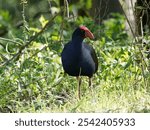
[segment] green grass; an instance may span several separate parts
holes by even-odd
[[[143,85],[143,81],[139,81],[136,87],[139,89],[135,90],[135,84],[134,86],[133,84],[134,80],[132,80],[128,79],[128,82],[124,83],[121,81],[114,82],[110,81],[103,81],[103,80],[99,83],[94,83],[92,91],[86,86],[88,86],[85,80],[83,81],[82,88],[82,96],[81,100],[79,100],[77,94],[77,90],[75,80],[74,82],[74,86],[72,86],[72,90],[70,87],[70,92],[66,93],[64,89],[65,89],[65,86],[60,86],[62,87],[62,91],[64,91],[64,95],[58,95],[60,96],[53,95],[51,96],[55,96],[55,100],[49,103],[50,98],[46,99],[42,97],[44,95],[38,95],[37,98],[27,102],[26,101],[20,102],[18,100],[18,104],[15,106],[18,106],[17,110],[20,110],[16,112],[114,112],[112,113],[121,112],[150,112],[150,93],[146,92]],[[68,82],[68,87],[69,85],[69,80]],[[65,79],[68,80],[70,79]]]
[[[126,84],[121,78],[121,80],[113,82],[109,80],[107,81],[102,80],[102,81],[95,83],[94,83],[92,91],[86,86],[88,86],[86,82],[85,81],[82,85],[82,95],[83,93],[81,100],[78,100],[76,90],[68,95],[69,98],[64,105],[60,105],[60,106],[53,109],[46,109],[41,111],[43,111],[50,112],[48,111],[55,112],[150,112],[150,97],[149,93],[145,91],[143,84],[143,81],[139,81],[136,87],[139,89],[135,90],[135,86],[134,84],[135,80],[126,79]]]

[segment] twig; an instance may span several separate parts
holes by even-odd
[[[69,20],[69,12],[68,1],[66,0],[64,0],[64,14],[63,12],[62,22],[60,28],[60,41],[62,41],[63,36],[63,32],[64,24],[65,13],[67,13],[67,17]],[[63,48],[64,46],[64,44],[62,42],[60,42],[62,46]]]
[[[45,46],[41,49],[34,53],[30,58],[31,58],[35,56],[40,52],[44,50],[49,46],[47,45]]]
[[[1,58],[5,60],[8,60],[7,57],[6,57],[2,54],[0,53]]]
[[[0,36],[0,40],[9,42],[16,43],[19,45],[21,45],[20,42],[19,42],[9,39],[1,37]]]
[[[69,11],[68,0],[64,0],[64,4],[66,7],[67,18],[69,18]]]

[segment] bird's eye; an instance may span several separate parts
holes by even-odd
[[[86,31],[82,30],[80,31],[83,33]]]
[[[85,32],[84,29],[83,31],[82,29],[81,32],[84,36]]]

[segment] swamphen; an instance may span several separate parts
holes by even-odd
[[[81,80],[80,76],[88,76],[89,78],[89,87],[91,87],[92,81],[91,79],[94,73],[97,71],[98,67],[98,60],[94,49],[88,44],[82,41],[86,38],[89,37],[90,39],[94,39],[94,36],[88,28],[84,26],[80,26],[73,32],[72,36],[72,40],[66,44],[62,52],[61,57],[63,67],[64,71],[70,75],[71,76],[76,76],[78,81],[78,95],[80,100],[80,90]]]

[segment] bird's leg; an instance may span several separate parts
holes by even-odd
[[[78,98],[81,99],[81,86],[80,88],[81,84],[81,76],[80,78],[81,72],[81,66],[80,69],[78,79]]]
[[[79,76],[77,77],[78,83],[78,98],[81,99],[81,86],[80,88],[81,84],[81,77]]]
[[[89,77],[89,88],[93,89],[91,88],[92,86],[92,78]]]
[[[93,94],[92,83],[92,78],[89,77],[89,88],[92,96],[93,98]]]

